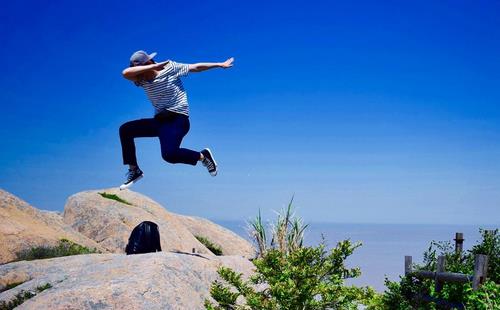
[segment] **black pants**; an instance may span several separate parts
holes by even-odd
[[[200,157],[200,152],[182,148],[179,148],[183,138],[188,132],[190,127],[189,117],[178,113],[169,112],[160,114],[152,118],[141,119],[127,122],[122,125],[119,130],[122,149],[123,163],[126,165],[133,165],[138,166],[136,156],[136,151],[134,138],[143,137],[158,137],[160,142],[162,159],[170,163],[180,163],[196,165]]]

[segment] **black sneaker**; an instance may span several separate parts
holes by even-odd
[[[202,163],[207,169],[212,176],[216,176],[217,174],[217,164],[211,153],[210,149],[206,148],[201,151],[202,155],[203,153],[204,158],[202,161]]]
[[[129,169],[129,170],[126,175],[127,175],[127,180],[120,186],[120,190],[122,190],[126,189],[132,185],[143,177],[143,173],[138,167],[134,169]]]

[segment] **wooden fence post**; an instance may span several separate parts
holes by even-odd
[[[412,271],[412,256],[405,256],[405,275],[409,275]]]
[[[460,255],[463,249],[463,244],[464,240],[463,237],[463,233],[461,233],[457,232],[454,241],[455,239],[455,253]]]
[[[487,276],[488,260],[488,256],[486,255],[479,254],[475,256],[475,262],[473,278],[472,284],[473,290],[477,290],[485,281]]]
[[[436,292],[440,292],[443,286],[443,282],[438,280],[438,278],[437,274],[445,271],[445,256],[438,256],[437,267],[436,275],[435,280],[435,288]]]

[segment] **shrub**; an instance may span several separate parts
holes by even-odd
[[[252,261],[255,266],[255,273],[247,280],[242,280],[242,275],[226,267],[219,268],[218,274],[224,281],[214,281],[211,286],[210,293],[216,304],[207,299],[205,301],[205,308],[210,310],[231,309],[254,309],[265,310],[284,309],[288,310],[299,309],[356,309],[360,303],[373,307],[381,303],[380,298],[371,288],[361,288],[344,285],[344,279],[360,276],[360,268],[346,268],[344,261],[362,244],[358,243],[353,244],[348,240],[340,241],[336,247],[327,252],[324,240],[318,247],[303,247],[303,233],[307,227],[292,211],[293,197],[287,208],[278,213],[278,220],[271,226],[272,238],[270,244],[267,244],[267,237],[260,213],[255,219],[248,224],[250,234],[254,239],[258,249],[258,257]]]
[[[477,290],[474,292],[470,286],[466,289],[465,304],[467,309],[500,309],[500,285],[492,281],[487,281]]]
[[[43,291],[52,287],[51,283],[47,283],[47,284],[39,286],[33,291],[26,291],[22,290],[22,291],[15,295],[14,299],[13,299],[8,302],[4,301],[0,301],[0,310],[10,310],[15,308],[23,303],[27,300],[35,296],[39,293]]]
[[[259,256],[263,254],[267,251],[267,237],[265,227],[262,221],[260,209],[258,215],[254,220],[252,220],[248,223],[247,223],[249,234],[251,238],[257,246],[257,255]]]
[[[127,204],[128,205],[132,205],[131,203],[121,198],[115,194],[111,194],[104,192],[100,193],[100,191],[98,194],[105,198],[117,201],[121,203]]]
[[[214,254],[219,256],[224,254],[223,253],[222,250],[220,246],[211,242],[210,240],[205,237],[197,235],[195,235],[195,238],[203,244]]]
[[[344,279],[359,276],[360,272],[358,268],[347,269],[343,262],[361,244],[354,244],[346,240],[338,243],[336,247],[327,252],[323,243],[317,247],[302,247],[285,253],[277,249],[268,250],[263,256],[253,261],[256,268],[255,274],[246,281],[242,281],[242,274],[238,274],[229,268],[221,267],[218,273],[227,284],[215,280],[209,292],[218,305],[213,304],[208,300],[204,301],[206,309],[235,309],[238,296],[242,296],[246,299],[245,309],[356,309],[358,304],[363,300],[369,300],[375,293],[370,288],[344,287]],[[256,290],[255,286],[264,285],[266,289]]]
[[[23,282],[14,282],[6,285],[4,288],[0,289],[0,293],[4,291],[10,290],[11,289],[25,282],[26,281],[21,281]]]
[[[21,251],[17,253],[17,260],[32,260],[50,258],[57,257],[74,255],[85,254],[97,253],[97,249],[90,249],[86,247],[82,246],[71,241],[66,239],[61,239],[57,245],[52,247],[43,246],[35,247]]]
[[[264,255],[269,249],[277,249],[282,252],[285,253],[295,250],[303,246],[304,233],[306,228],[308,227],[308,224],[304,224],[301,218],[295,216],[292,205],[293,203],[293,196],[286,209],[283,209],[277,213],[277,218],[276,222],[270,225],[269,230],[271,231],[272,237],[270,244],[267,244],[267,233],[261,217],[260,210],[258,216],[254,219],[247,223],[249,234],[253,240],[257,247],[257,256],[260,257]]]
[[[500,284],[500,237],[499,230],[497,229],[492,231],[480,230],[482,237],[482,241],[478,244],[474,245],[470,251],[470,255],[469,257],[471,260],[468,265],[473,267],[473,256],[477,254],[481,254],[488,255],[488,278],[495,283]]]
[[[436,270],[437,260],[438,255],[444,255],[446,271],[473,275],[476,254],[488,255],[488,281],[479,290],[473,291],[470,283],[445,283],[440,293],[435,291],[435,282],[430,279],[419,279],[407,276],[401,277],[399,282],[393,282],[386,279],[386,290],[382,297],[382,304],[388,309],[437,309],[437,304],[432,301],[428,302],[422,301],[415,297],[427,295],[435,299],[440,299],[450,303],[461,305],[471,309],[492,309],[487,305],[497,305],[499,296],[500,262],[500,237],[497,230],[487,231],[481,229],[482,240],[468,251],[461,254],[456,254],[450,242],[438,242],[432,241],[428,249],[423,256],[423,264],[414,266],[414,270]]]

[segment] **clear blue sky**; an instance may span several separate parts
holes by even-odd
[[[182,146],[197,149],[210,146],[220,165],[220,174],[214,179],[200,166],[169,165],[161,160],[158,139],[137,140],[139,162],[146,177],[132,189],[152,197],[174,212],[218,219],[246,219],[255,215],[260,207],[269,218],[295,194],[295,206],[306,221],[397,223],[449,223],[500,224],[500,2],[496,1],[280,1],[160,1],[10,1],[3,3],[0,18],[2,70],[0,100],[2,106],[0,172],[0,187],[43,209],[62,210],[67,197],[79,191],[119,186],[127,169],[122,164],[118,127],[128,120],[152,116],[153,110],[143,91],[120,76],[132,52],[141,49],[158,52],[157,60],[173,59],[179,62],[220,61],[234,55],[235,68],[193,74],[184,79],[191,108],[191,129]]]

